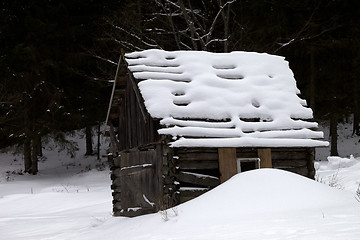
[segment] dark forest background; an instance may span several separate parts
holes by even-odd
[[[37,158],[41,153],[41,144],[45,136],[50,136],[55,140],[66,144],[65,132],[85,128],[87,137],[91,137],[91,127],[100,124],[104,121],[111,90],[109,80],[113,79],[121,50],[127,52],[153,48],[160,48],[166,50],[203,50],[215,52],[227,52],[240,50],[263,52],[284,56],[288,60],[297,80],[298,87],[314,112],[314,116],[317,121],[329,120],[332,139],[331,155],[337,155],[336,139],[338,122],[353,115],[353,134],[360,135],[359,79],[360,69],[360,2],[353,0],[268,0],[264,1],[226,0],[193,1],[189,0],[110,0],[106,1],[88,0],[15,0],[0,2],[0,149],[15,144],[21,147],[24,154],[26,172],[37,174]],[[86,154],[92,154],[91,142]]]

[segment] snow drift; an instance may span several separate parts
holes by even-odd
[[[241,217],[247,218],[250,215],[261,214],[274,214],[286,211],[301,211],[307,209],[316,210],[320,213],[324,207],[330,208],[340,203],[347,204],[350,202],[354,202],[351,196],[344,194],[338,190],[312,180],[305,177],[282,170],[272,169],[259,169],[235,175],[228,181],[209,192],[197,198],[192,201],[179,206],[179,214],[183,217],[196,218],[200,218],[204,217],[203,221],[207,221],[206,216],[209,211],[223,223],[225,219],[232,221]],[[183,219],[185,222],[189,219]],[[322,202],[321,206],[317,205]],[[329,203],[328,199],[332,199]]]
[[[360,236],[360,230],[357,226],[360,222],[360,206],[351,193],[333,188],[301,176],[285,171],[273,169],[258,169],[236,175],[223,184],[195,199],[168,210],[153,214],[132,218],[112,218],[94,231],[85,234],[80,239],[95,239],[100,236],[107,239],[241,239],[339,239],[340,237],[350,239],[354,236]],[[348,233],[342,229],[351,229]]]

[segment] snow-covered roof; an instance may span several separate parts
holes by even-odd
[[[298,97],[299,92],[296,82],[287,62],[283,57],[261,53],[249,52],[213,53],[201,51],[180,51],[147,50],[139,52],[134,52],[125,55],[128,66],[134,77],[139,80],[138,86],[145,101],[146,108],[152,117],[159,119],[163,127],[157,131],[161,134],[173,135],[172,147],[192,146],[207,147],[302,147],[327,146],[329,143],[315,139],[323,138],[323,132],[311,130],[318,127],[318,123],[303,120],[313,118],[311,109],[306,107],[306,101]]]

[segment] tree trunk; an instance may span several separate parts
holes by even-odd
[[[39,141],[37,136],[32,142],[33,143],[32,146],[32,161],[31,174],[36,175],[38,172],[38,149]]]
[[[30,173],[31,171],[32,162],[31,159],[31,141],[27,139],[26,139],[24,143],[24,148],[23,152],[24,154],[24,166],[25,170],[23,170],[27,173]]]
[[[26,136],[26,138],[24,141],[24,147],[23,151],[24,157],[24,163],[25,173],[31,173],[32,162],[31,159],[31,141],[30,137],[31,133],[30,129],[31,129],[30,125],[28,109],[28,101],[25,101],[24,121],[24,128]]]
[[[86,151],[85,155],[91,155],[93,154],[92,141],[92,127],[90,126],[86,126],[85,132],[86,136]]]
[[[221,12],[224,24],[224,37],[222,38],[226,39],[228,39],[224,41],[224,51],[225,53],[229,52],[228,44],[229,32],[229,28],[230,10],[230,5],[229,5],[227,6],[226,7],[226,11],[224,8]],[[219,7],[221,7],[223,6],[223,2],[222,0],[218,0]]]
[[[97,143],[97,160],[100,160],[100,137],[101,131],[100,127],[101,129],[100,122],[98,125],[98,129],[97,136],[98,134],[97,138],[98,136]]]
[[[315,56],[314,51],[312,46],[310,49],[310,106],[312,109],[315,117],[316,106],[315,102],[316,98],[316,81],[315,72],[316,74],[315,67]]]
[[[359,89],[358,79],[355,78],[354,81],[354,111],[353,128],[353,135],[355,134],[359,136],[360,136],[360,114],[359,97]]]
[[[38,138],[40,138],[37,146],[37,156],[42,157],[43,156],[42,147],[41,137]]]
[[[354,112],[353,127],[353,131],[352,135],[357,134],[355,135],[360,136],[360,115],[359,111],[354,110],[356,111]]]
[[[338,138],[337,129],[338,120],[337,115],[336,113],[331,113],[330,122],[330,127],[331,145],[331,156],[338,156],[337,141]]]

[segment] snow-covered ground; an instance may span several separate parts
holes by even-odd
[[[80,150],[74,158],[50,149],[44,151],[47,159],[39,163],[40,174],[36,176],[19,175],[23,167],[21,156],[0,152],[0,240],[16,240],[21,239],[32,240],[47,239],[57,240],[74,239],[78,240],[99,239],[107,240],[114,239],[208,239],[259,239],[263,240],[290,239],[355,239],[360,239],[360,203],[356,199],[356,191],[360,181],[360,159],[359,138],[352,138],[347,135],[350,129],[340,125],[341,135],[339,150],[341,158],[330,158],[327,162],[327,149],[318,150],[316,164],[318,182],[297,175],[275,169],[264,169],[247,172],[237,175],[224,184],[196,199],[169,210],[135,218],[111,217],[112,203],[110,175],[109,170],[98,171],[95,165],[102,166],[95,156],[84,157],[84,140],[74,136],[74,140],[79,142]]]
[[[350,157],[351,154],[355,157],[360,157],[360,137],[352,134],[353,129],[351,117],[348,123],[345,122],[338,125],[338,148],[339,156],[344,157]],[[317,148],[316,153],[316,160],[321,161],[326,161],[328,156],[330,155],[330,145],[329,147]],[[319,124],[319,130],[324,131],[324,139],[330,142],[329,129],[329,122]]]
[[[351,118],[349,123],[345,122],[338,125],[338,133],[339,137],[338,142],[338,150],[340,157],[334,157],[330,156],[330,147],[322,148],[318,148],[316,151],[316,158],[315,169],[317,170],[316,179],[318,181],[337,188],[351,191],[352,192],[356,192],[360,184],[360,136],[352,135],[352,125]],[[324,133],[325,139],[330,140],[328,124],[324,124],[319,127]]]

